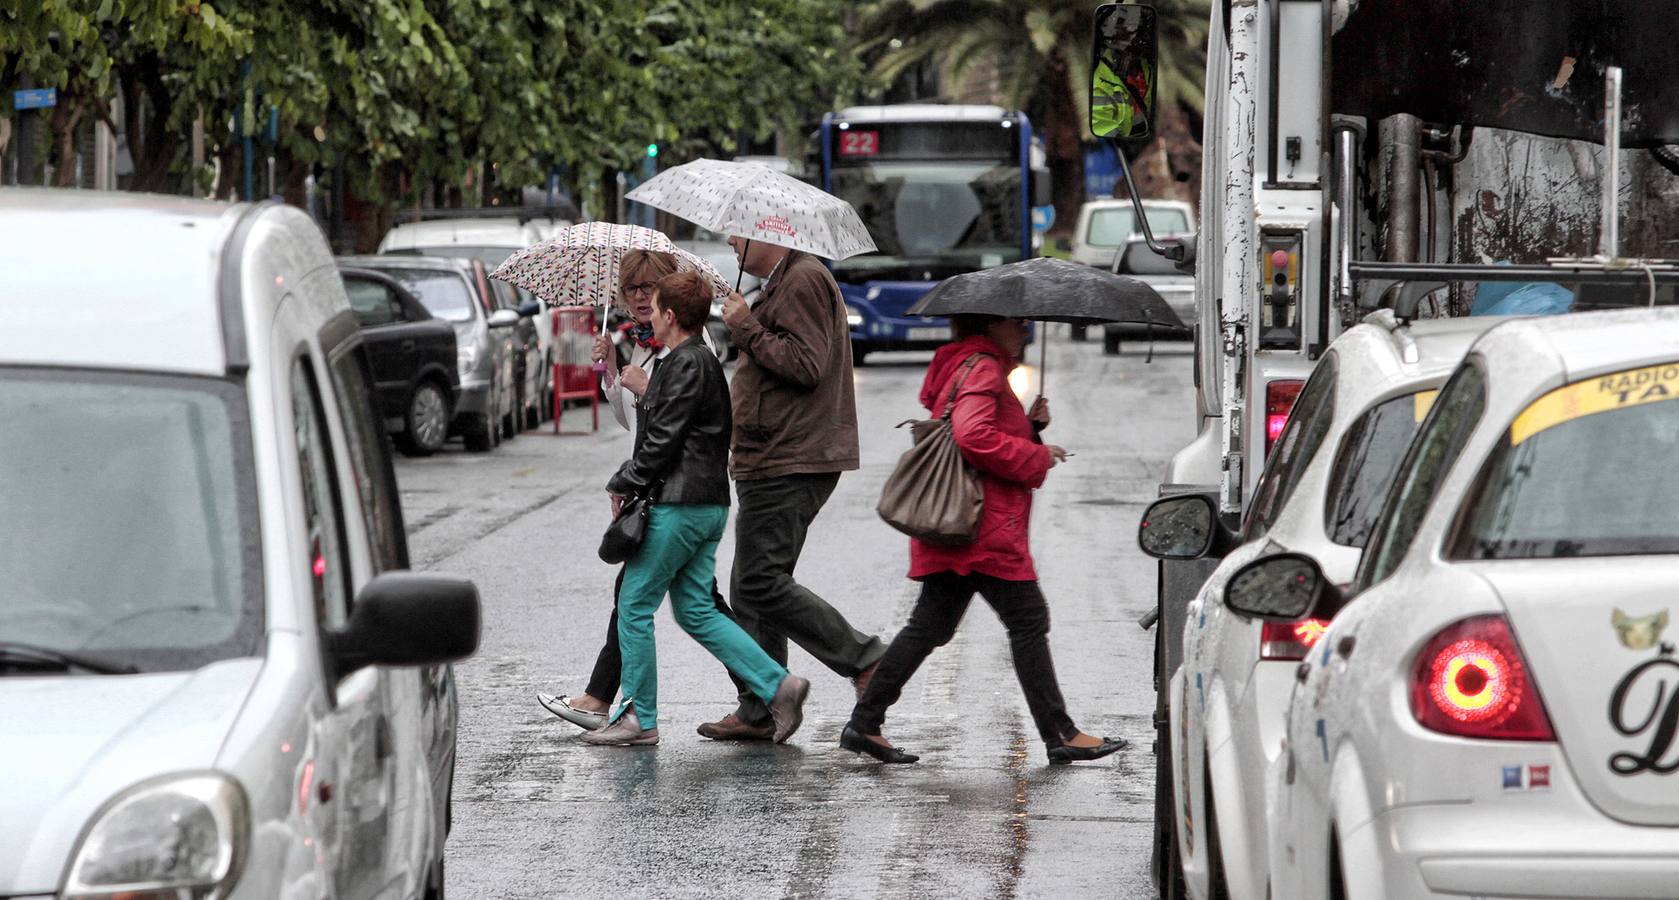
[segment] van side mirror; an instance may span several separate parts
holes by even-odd
[[[1290,622],[1309,617],[1330,619],[1343,601],[1339,589],[1329,582],[1314,559],[1300,553],[1282,553],[1257,559],[1238,570],[1226,585],[1224,603],[1227,608],[1245,617]]]
[[[1158,499],[1146,509],[1139,525],[1139,545],[1145,554],[1157,559],[1172,560],[1191,560],[1211,556],[1221,557],[1236,545],[1236,536],[1220,521],[1216,499],[1211,494],[1181,494]]]
[[[427,666],[452,662],[471,656],[478,647],[481,627],[479,594],[473,582],[464,579],[402,571],[379,574],[358,593],[349,619],[342,629],[328,637],[339,678],[365,666]]]
[[[1158,74],[1158,54],[1156,13],[1152,6],[1111,3],[1100,6],[1096,11],[1091,68],[1089,119],[1091,131],[1097,137],[1146,144],[1153,136]]]

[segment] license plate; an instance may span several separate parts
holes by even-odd
[[[908,329],[908,340],[915,341],[948,341],[951,336],[950,328],[943,326],[932,326],[930,327],[913,327]]]

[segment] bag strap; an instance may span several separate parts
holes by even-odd
[[[965,361],[950,391],[943,411],[940,418],[948,421],[952,415],[954,403],[961,387],[970,373],[981,357],[993,355],[987,353],[977,352],[970,355]]]

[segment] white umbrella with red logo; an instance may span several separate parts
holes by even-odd
[[[848,202],[760,163],[699,159],[659,173],[624,196],[629,199],[683,218],[714,232],[789,247],[835,261],[875,250],[876,246],[855,210]]]

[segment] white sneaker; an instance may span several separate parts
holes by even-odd
[[[627,712],[615,722],[601,729],[587,732],[580,737],[584,742],[599,746],[648,746],[658,744],[660,739],[657,728],[643,730],[633,710]]]

